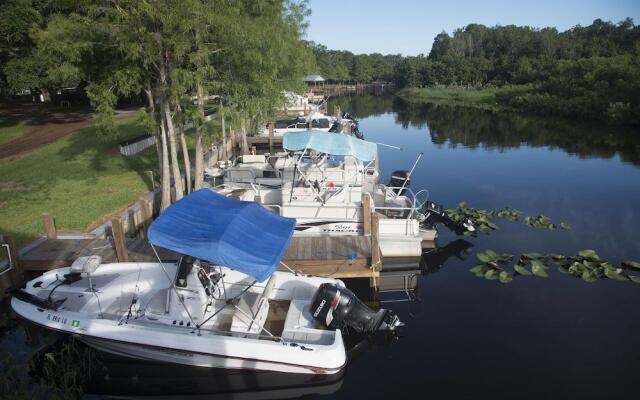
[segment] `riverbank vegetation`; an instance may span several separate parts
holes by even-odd
[[[591,26],[574,28],[561,33],[553,28],[536,29],[528,27],[508,26],[487,27],[473,23],[455,31],[452,36],[442,33],[435,37],[430,55],[404,58],[394,67],[394,82],[400,88],[423,88],[399,92],[402,98],[410,101],[463,103],[484,108],[520,110],[537,114],[599,119],[603,121],[630,124],[640,124],[640,27],[629,18],[617,24],[595,20]]]
[[[146,131],[158,137],[157,156],[161,163],[162,210],[170,205],[169,186],[173,180],[177,199],[203,185],[203,144],[205,103],[210,99],[221,105],[221,112],[227,120],[223,141],[234,131],[242,137],[273,116],[276,108],[282,104],[282,90],[302,89],[302,77],[312,62],[311,52],[301,39],[306,25],[307,3],[281,1],[159,1],[152,4],[136,1],[105,2],[48,2],[9,0],[0,14],[0,34],[8,39],[0,44],[1,84],[15,92],[38,88],[47,95],[64,87],[82,87],[96,110],[96,136],[108,140],[119,135],[113,112],[118,99],[140,97],[146,106]],[[190,157],[181,127],[188,121],[195,122],[195,148]],[[189,176],[193,167],[193,186]],[[179,153],[185,154],[182,163]]]

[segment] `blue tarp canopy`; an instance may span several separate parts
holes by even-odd
[[[309,130],[302,132],[288,132],[284,134],[283,143],[283,148],[290,151],[300,151],[308,148],[316,151],[333,155],[346,156],[352,156],[366,162],[375,160],[377,153],[377,147],[375,143],[368,142],[345,134],[331,133],[315,130]]]
[[[257,281],[263,281],[275,271],[281,258],[286,250],[296,224],[295,219],[281,217],[270,212],[257,203],[236,200],[216,193],[208,189],[202,189],[188,195],[164,211],[151,225],[148,232],[150,243],[203,260],[225,266],[254,277]]]

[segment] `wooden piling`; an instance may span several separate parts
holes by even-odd
[[[379,215],[374,213],[371,220],[371,266],[372,272],[376,273],[380,271],[382,266],[382,258],[380,249],[379,244]],[[370,286],[376,288],[377,286],[377,282],[375,274],[370,278]]]
[[[268,127],[269,131],[269,153],[272,157],[275,154],[274,149],[274,124],[275,123],[271,122]]]
[[[57,234],[54,219],[51,213],[46,212],[42,214],[43,222],[46,236],[48,240],[54,240],[57,238]]]
[[[371,203],[371,194],[364,192],[366,193],[362,193],[361,201],[362,205],[363,219],[363,232],[365,236],[371,235],[371,220],[372,216]]]
[[[111,220],[112,229],[112,233],[114,241],[116,253],[116,256],[119,262],[129,262],[128,253],[125,242],[125,238],[121,217],[116,217]]]
[[[148,201],[144,195],[139,198],[140,212],[140,227],[139,227],[142,238],[147,238],[147,234],[148,228],[152,219],[152,214],[151,207]]]

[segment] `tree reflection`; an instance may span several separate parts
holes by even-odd
[[[495,112],[473,108],[436,104],[409,104],[399,99],[395,99],[392,104],[396,117],[396,121],[403,127],[427,128],[434,144],[442,146],[446,144],[450,146],[461,145],[468,148],[478,148],[505,150],[519,147],[524,144],[533,147],[547,147],[551,149],[560,149],[570,154],[585,158],[595,157],[602,158],[610,158],[617,155],[625,162],[640,166],[640,133],[633,129],[564,119],[534,117],[515,113]]]

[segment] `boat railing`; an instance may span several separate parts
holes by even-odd
[[[155,322],[150,322],[139,319],[131,320],[131,319],[126,323],[129,325],[136,325],[152,327],[169,331],[179,330],[186,331],[190,331],[190,333],[199,334],[206,332],[221,336],[242,337],[252,336],[250,338],[256,338],[260,340],[267,340],[286,343],[284,342],[287,341],[280,336],[265,335],[246,332],[236,332],[203,327],[197,328],[196,326],[176,325],[172,325]]]
[[[373,205],[373,211],[399,211],[403,216],[405,211],[410,211],[403,217],[407,219],[412,219],[416,218],[421,209],[423,204],[429,199],[429,191],[425,189],[420,190],[415,194],[412,189],[407,187],[386,186],[386,185],[379,184],[376,186],[382,190],[385,201],[385,206],[379,206]],[[387,206],[387,199],[390,192],[393,198],[401,196],[396,193],[403,189],[406,194],[401,195],[410,199],[411,207],[391,206]],[[420,201],[420,195],[424,194],[426,200]]]
[[[315,204],[296,204],[292,207],[298,208],[319,209],[328,209],[345,210],[345,213],[348,213],[348,210],[360,210],[362,205],[350,204],[345,205],[343,204],[323,204],[319,202]],[[261,204],[268,209],[272,208],[276,210],[278,215],[282,216],[283,207],[278,204]],[[349,222],[354,221],[354,218],[346,217],[333,217],[332,215],[331,219],[340,222]],[[326,220],[327,216],[320,217],[306,216],[304,217],[296,217],[301,219],[310,220]]]

